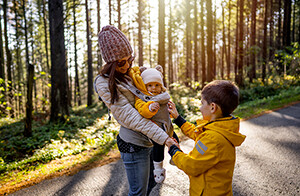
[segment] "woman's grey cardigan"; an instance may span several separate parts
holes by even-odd
[[[141,116],[138,111],[134,108],[135,100],[135,95],[127,88],[133,86],[132,81],[127,84],[125,82],[121,82],[121,84],[117,84],[118,89],[119,100],[113,104],[111,104],[111,96],[108,85],[108,78],[104,76],[97,76],[95,80],[95,86],[96,90],[103,101],[110,110],[114,117],[121,126],[119,133],[119,136],[126,142],[141,146],[147,147],[151,147],[152,143],[150,139],[161,145],[165,143],[166,139],[169,137],[166,132],[153,122]],[[130,77],[124,76],[131,81]]]

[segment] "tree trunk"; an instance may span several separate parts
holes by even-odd
[[[235,78],[236,84],[238,79],[237,75],[238,59],[239,43],[239,1],[241,0],[237,0],[236,11],[236,33],[235,48],[235,57],[234,70]]]
[[[223,47],[222,45],[222,50],[221,65],[221,78],[224,79],[224,57],[226,49],[226,45],[225,30],[225,21],[224,6],[223,1],[222,4],[222,35],[223,33],[222,37]]]
[[[119,0],[117,1],[118,5],[117,9],[119,10],[117,10],[118,14],[118,29],[121,30],[121,0]]]
[[[207,14],[207,57],[208,61],[207,68],[207,82],[208,82],[212,81],[214,77],[213,62],[213,19],[212,6],[212,2],[211,0],[207,0],[206,2]]]
[[[151,68],[152,66],[152,51],[151,53],[152,49],[152,44],[151,39],[152,41],[151,34],[152,36],[151,27],[151,8],[152,7],[148,6],[149,10],[149,14],[148,17],[149,17],[148,19],[149,23],[148,27],[149,31],[149,64]]]
[[[3,46],[2,31],[2,18],[0,14],[0,78],[4,80],[2,82],[1,80],[0,87],[4,87],[4,89],[6,88],[4,84],[5,78],[5,71],[4,56]],[[4,91],[5,93],[5,90]]]
[[[298,15],[298,42],[300,45],[300,18]],[[298,7],[300,7],[300,1],[298,1]]]
[[[201,1],[201,10],[200,17],[201,23],[200,27],[201,37],[201,56],[202,72],[202,88],[205,84],[206,80],[206,63],[205,52],[206,50],[205,45],[205,41],[204,24],[204,1]]]
[[[171,85],[174,81],[173,74],[173,57],[172,59],[173,51],[173,41],[172,37],[173,25],[172,8],[171,4],[172,0],[170,0],[169,3],[169,21],[168,38],[168,81],[168,86],[170,89],[170,83]]]
[[[111,1],[113,0],[109,0],[109,6],[108,4],[109,8],[109,25],[112,25],[112,5]]]
[[[46,57],[47,69],[47,73],[51,72],[50,71],[49,53],[48,48],[48,38],[47,23],[46,8],[46,0],[43,0],[43,12],[44,26],[45,42]]]
[[[228,5],[229,9],[228,24],[228,43],[227,58],[227,79],[230,79],[230,75],[231,59],[231,38],[230,34],[231,30],[230,27],[231,29],[231,0],[229,0],[228,4],[230,5]]]
[[[3,47],[2,30],[2,18],[0,14],[0,89],[4,89],[0,91],[1,92],[0,101],[3,102],[1,103],[6,102],[6,93],[5,76],[5,72],[4,55]],[[1,113],[0,117],[6,113],[5,111],[6,111],[4,107],[0,107],[0,111]]]
[[[265,84],[266,75],[266,71],[267,57],[267,33],[268,17],[268,0],[265,0],[264,21],[264,28],[263,45],[263,56],[262,73],[262,80]]]
[[[292,30],[292,42],[295,42],[295,21],[296,19],[295,14],[295,10],[296,0],[294,0],[293,5],[293,20],[292,27],[293,25]]]
[[[217,40],[216,42],[217,36],[216,34],[217,30],[216,31],[217,27],[217,21],[216,17],[217,19],[216,12],[217,8],[216,7],[216,0],[215,1],[215,7],[213,13],[214,13],[213,16],[213,76],[212,80],[215,79],[216,75],[217,68],[216,67],[217,63],[216,52],[217,45],[216,47]]]
[[[185,17],[186,23],[186,59],[186,73],[185,84],[186,86],[190,86],[192,78],[191,77],[192,68],[191,61],[191,52],[192,48],[191,43],[191,22],[190,13],[191,11],[190,0],[187,0],[185,1],[186,5],[186,13]]]
[[[249,78],[250,72],[250,57],[249,52],[250,46],[250,42],[249,38],[250,34],[250,17],[248,14],[247,19],[246,28],[246,32],[245,37],[247,37],[247,40],[245,48],[246,48],[246,59],[245,57],[246,65],[246,71],[247,69],[245,76],[246,74]],[[250,8],[250,3],[248,0],[246,7]]]
[[[9,44],[8,35],[7,22],[8,24],[7,18],[8,20],[7,13],[7,0],[3,0],[3,4],[4,22],[4,32],[5,42],[6,60],[6,65],[7,73],[6,71],[7,77],[7,83],[9,84],[8,89],[8,100],[7,98],[8,103],[7,106],[11,107],[10,114],[11,117],[14,118],[13,99],[13,97],[12,86],[13,86],[12,81],[12,72],[11,68],[12,64],[12,57],[11,52],[8,46]]]
[[[292,45],[291,44],[291,0],[285,0],[284,3],[284,14],[283,31],[283,45],[284,47]]]
[[[68,83],[68,94],[69,106],[72,107],[72,91],[73,93],[72,88],[73,85],[71,73],[69,76]]]
[[[197,83],[199,80],[199,72],[198,55],[198,14],[197,16],[198,12],[197,3],[199,1],[195,0],[194,1],[194,79]]]
[[[74,24],[73,22],[74,32],[74,49],[75,71],[75,82],[74,95],[74,99],[75,105],[77,100],[78,106],[82,105],[81,104],[81,95],[79,79],[78,67],[78,63],[77,46],[77,29],[76,12],[76,0],[73,0],[73,5],[74,3],[73,10],[73,16]],[[98,32],[100,32],[100,30],[99,23],[98,21]],[[98,57],[98,64],[99,62],[99,55]],[[100,56],[100,57],[102,61],[101,54]],[[100,51],[98,51],[99,53],[97,54],[100,54]],[[98,3],[99,0],[97,0]],[[97,20],[99,21],[99,19]],[[97,47],[99,48],[99,46]],[[101,49],[97,49],[99,50]]]
[[[240,16],[239,23],[239,36],[238,59],[238,73],[237,84],[240,86],[244,85],[243,84],[243,56],[244,58],[243,49],[243,45],[244,39],[243,41],[244,35],[244,27],[243,23],[244,19],[243,17],[244,7],[244,0],[240,0],[240,8],[239,13],[240,11],[239,18]]]
[[[97,35],[101,30],[101,22],[100,11],[101,13],[100,8],[100,0],[97,0]],[[100,47],[97,43],[97,51],[98,69],[99,71],[102,66],[103,62],[102,63],[102,58],[100,48]],[[74,20],[75,22],[75,19]]]
[[[30,18],[29,23],[30,21],[29,30],[31,38],[31,56],[32,62],[35,58],[35,55],[34,57],[35,51],[34,44],[35,42],[33,34],[34,30],[33,31],[34,26],[33,19],[33,11],[31,10]],[[38,112],[38,106],[37,89],[37,84],[36,80],[33,81],[34,89],[34,97],[35,103],[34,108],[35,112]],[[25,16],[24,14],[24,19],[26,19]],[[29,63],[29,60],[28,61]]]
[[[143,17],[143,8],[144,10],[143,0],[139,0],[138,3],[138,19],[137,17],[138,25],[138,43],[139,59],[139,66],[143,66],[143,40],[142,29],[143,23],[142,25]]]
[[[28,42],[27,25],[26,13],[25,6],[26,8],[25,4],[25,0],[23,0],[23,5],[22,3],[23,8],[24,18],[24,23],[25,39],[25,44],[26,60],[26,66],[29,66],[29,49]]]
[[[32,136],[32,118],[33,104],[32,97],[34,77],[34,67],[32,64],[28,64],[27,69],[28,74],[27,77],[27,95],[26,110],[25,127],[24,131],[24,135],[25,137],[29,137]]]
[[[49,3],[49,9],[50,31],[51,55],[51,87],[52,85],[51,92],[51,112],[50,121],[54,122],[60,120],[65,120],[65,115],[69,115],[68,103],[67,88],[67,72],[65,52],[64,27],[63,21],[64,21],[63,9],[63,5],[62,0],[50,0]]]
[[[93,102],[92,98],[93,92],[93,76],[92,59],[92,47],[90,31],[90,20],[89,15],[88,0],[85,0],[86,12],[86,27],[87,43],[88,61],[87,60],[88,68],[88,91],[87,102],[87,106],[91,106]]]
[[[269,49],[270,47],[269,52],[269,59],[272,63],[274,60],[274,31],[273,33],[274,29],[274,17],[273,19],[274,12],[274,8],[273,4],[274,6],[273,0],[270,0],[270,18],[269,16],[270,20],[270,38]]]
[[[46,62],[46,73],[50,73],[51,70],[50,69],[49,50],[48,41],[47,19],[46,8],[46,0],[43,0],[43,23],[45,44]],[[48,89],[46,85],[44,95],[45,96],[45,100],[48,100],[48,96],[52,93]],[[47,76],[46,78],[46,84],[51,83],[51,78],[50,80]],[[43,103],[43,106],[45,110],[45,103]]]
[[[257,0],[253,0],[252,2],[251,13],[251,27],[250,44],[250,71],[249,78],[251,84],[253,80],[255,77],[256,79],[256,16]]]
[[[19,35],[21,34],[19,28],[20,22],[19,24],[18,16],[19,18],[18,9],[19,5],[17,4],[16,0],[14,0],[13,3],[14,7],[15,21],[15,34],[16,42],[15,55],[17,67],[17,82],[16,80],[17,86],[17,90],[16,88],[17,94],[22,94],[22,89],[21,80],[22,82],[21,76],[23,71],[22,70],[21,57],[20,52],[21,54],[20,48]],[[16,109],[20,115],[21,112],[22,113],[23,113],[22,106],[23,105],[22,100],[22,96],[15,96],[16,98],[17,99],[15,101],[17,106],[17,102],[19,107],[16,107]],[[16,112],[16,116],[18,116],[17,112]]]
[[[281,17],[281,13],[282,1],[280,0],[278,0],[278,24],[277,22],[278,26],[277,39],[277,47],[275,48],[280,49],[282,48],[282,37],[281,30],[282,32],[281,27],[282,20]]]
[[[165,41],[165,0],[159,0],[159,30],[158,38],[159,36],[158,53],[158,64],[162,66],[164,71],[163,76],[165,76]],[[164,85],[166,82],[165,77],[164,78]]]

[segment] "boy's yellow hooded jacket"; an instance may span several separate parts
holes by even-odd
[[[197,126],[191,123],[186,122],[180,127],[183,133],[195,141],[195,145],[192,151],[188,155],[180,151],[177,151],[172,158],[177,167],[185,172],[190,178],[190,196],[209,195],[213,196],[224,195],[232,195],[232,180],[235,162],[235,147],[240,146],[245,139],[245,136],[239,133],[239,118],[231,117],[226,117],[209,122],[204,120],[197,120]]]

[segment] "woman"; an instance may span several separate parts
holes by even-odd
[[[98,36],[98,40],[102,56],[106,63],[100,73],[95,80],[95,87],[98,94],[106,105],[111,111],[114,117],[121,126],[117,140],[118,147],[125,167],[129,184],[129,195],[148,195],[155,184],[153,177],[153,167],[151,157],[152,144],[151,139],[159,144],[171,144],[175,143],[161,128],[151,121],[142,117],[134,107],[135,95],[139,95],[142,93],[134,87],[130,78],[127,73],[132,64],[134,58],[132,55],[133,51],[129,42],[125,35],[119,30],[112,26],[104,26]]]

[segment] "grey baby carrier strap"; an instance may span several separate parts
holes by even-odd
[[[119,83],[130,91],[136,96],[142,100],[142,101],[147,102],[151,100],[151,96],[146,95],[143,93],[133,85],[126,83],[122,83],[117,79],[116,79]]]
[[[142,100],[146,102],[150,101],[151,100],[151,96],[146,95],[144,94],[138,89],[133,85],[131,85],[127,83],[121,82],[116,78],[116,81],[120,82],[118,83],[120,84],[129,90],[135,95],[141,99]],[[93,84],[95,92],[97,93],[99,100],[102,100],[98,93],[96,86],[96,81],[100,76],[101,75],[97,75],[94,81],[94,84]],[[106,74],[105,76],[107,76]]]

